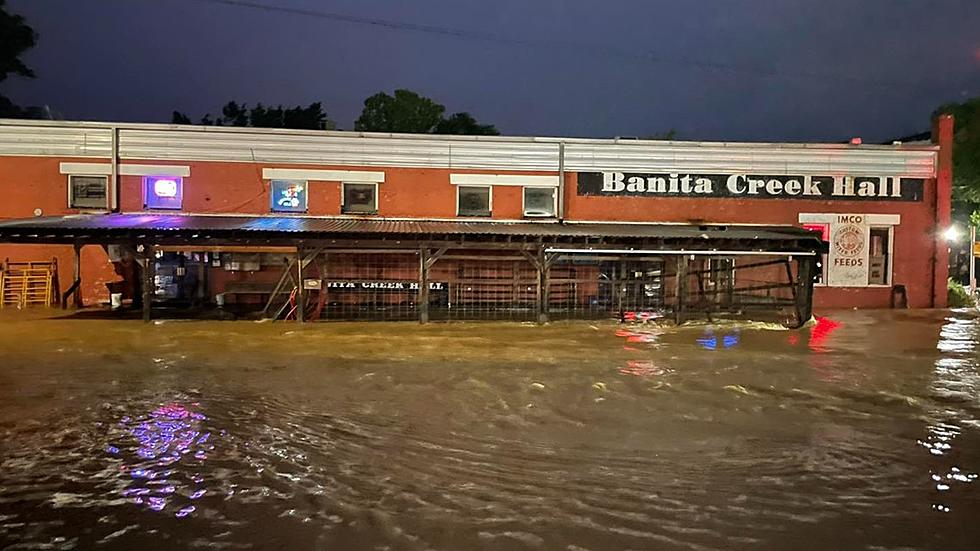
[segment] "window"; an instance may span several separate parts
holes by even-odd
[[[554,217],[556,209],[556,197],[555,188],[531,187],[524,187],[524,216],[529,217]]]
[[[490,216],[492,207],[491,198],[491,186],[457,186],[458,197],[457,210],[457,216]]]
[[[274,212],[287,212],[302,213],[308,211],[307,200],[307,182],[294,180],[272,180],[270,185],[271,191],[271,210]]]
[[[890,282],[890,275],[891,271],[890,262],[891,227],[870,227],[870,234],[869,263],[869,272],[868,281],[869,285],[888,285]]]
[[[144,207],[150,209],[181,209],[182,205],[182,178],[178,177],[162,176],[149,176],[144,178]]]
[[[69,175],[69,208],[108,210],[107,197],[108,178],[104,176],[81,176]]]
[[[377,214],[377,184],[352,184],[344,183],[342,195],[342,213],[355,214]]]
[[[828,254],[823,253],[818,260],[817,273],[814,282],[817,285],[825,285],[827,281],[827,276]],[[830,224],[823,224],[807,223],[802,226],[807,230],[821,233],[821,239],[826,242],[829,242]]]

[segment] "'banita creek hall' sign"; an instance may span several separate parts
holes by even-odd
[[[779,176],[736,174],[680,174],[676,173],[652,174],[616,172],[578,173],[577,195],[596,196],[668,197],[701,197],[759,199],[862,200],[875,201],[922,201],[924,180],[918,179],[883,177],[817,176],[813,175]]]

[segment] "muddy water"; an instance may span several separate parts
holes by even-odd
[[[203,547],[239,549],[855,549],[975,549],[980,539],[980,424],[979,321],[967,314],[918,312],[833,313],[814,327],[796,332],[746,326],[627,330],[612,324],[505,325],[323,324],[311,326],[233,322],[173,322],[144,326],[139,322],[2,318],[0,325],[0,549],[169,549]]]

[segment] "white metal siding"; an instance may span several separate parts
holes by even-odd
[[[761,175],[829,175],[935,177],[937,153],[935,148],[872,146],[852,146],[841,144],[772,144],[700,142],[669,142],[543,138],[449,137],[251,129],[121,124],[119,128],[119,153],[122,160],[233,161],[273,164],[471,169],[499,171],[559,171],[559,142],[565,142],[565,171],[603,171],[705,173],[745,173]],[[110,157],[111,131],[109,125],[96,123],[0,121],[0,155]]]
[[[111,154],[111,130],[103,128],[35,126],[11,126],[0,123],[0,155],[15,156],[99,157],[109,158]]]

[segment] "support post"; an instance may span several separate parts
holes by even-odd
[[[208,293],[208,262],[205,260],[208,253],[202,252],[198,254],[198,266],[197,283],[195,297],[195,301],[199,306],[205,304]]]
[[[143,321],[147,323],[151,322],[151,312],[154,283],[155,269],[154,246],[144,243],[143,248],[142,297],[142,305]]]
[[[621,322],[625,321],[624,301],[625,287],[625,262],[620,258],[614,279],[614,291],[616,295],[617,307],[619,318]]]
[[[538,250],[537,263],[539,277],[538,286],[538,323],[543,324],[549,322],[550,282],[550,264],[547,259],[544,247],[542,247]]]
[[[797,277],[794,300],[797,317],[797,324],[794,328],[801,327],[812,318],[813,295],[813,280],[816,273],[816,268],[817,256],[801,256],[797,258]]]
[[[74,307],[79,310],[82,306],[81,285],[81,274],[80,276],[81,262],[80,253],[82,245],[77,243],[73,245],[74,256],[73,277],[72,287],[74,290]]]
[[[428,277],[429,261],[428,263],[429,251],[426,247],[419,249],[419,263],[418,286],[417,301],[420,323],[425,324],[429,322],[429,284]]]
[[[677,256],[675,290],[676,294],[675,317],[675,323],[680,324],[684,321],[684,313],[685,301],[687,290],[687,272],[688,256],[686,254]]]
[[[303,271],[304,258],[302,246],[297,246],[296,256],[297,274],[296,309],[296,320],[301,323],[305,323],[305,297]]]
[[[971,224],[970,227],[970,252],[969,256],[970,260],[969,271],[969,288],[971,297],[975,297],[977,287],[976,284],[976,273],[975,266],[976,258],[975,254],[976,234],[976,227]]]

